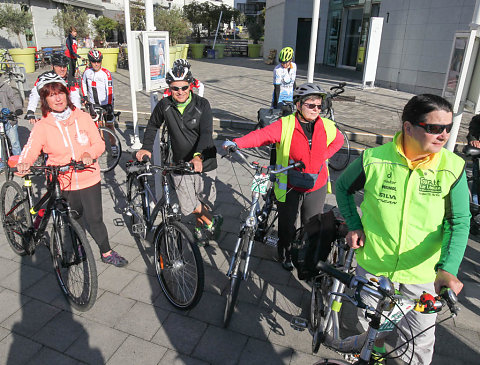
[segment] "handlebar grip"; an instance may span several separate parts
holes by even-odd
[[[455,305],[458,301],[458,299],[455,293],[451,288],[445,286],[441,288],[439,295],[447,304],[451,312],[457,315],[459,310],[461,309]]]
[[[332,276],[337,279],[348,287],[350,287],[350,284],[354,276],[348,273],[338,270],[332,266],[328,264],[323,261],[319,261],[316,266],[316,270],[317,269],[326,273],[327,274]]]
[[[305,169],[305,164],[301,161],[297,162],[293,165],[297,168],[300,168],[301,170]]]

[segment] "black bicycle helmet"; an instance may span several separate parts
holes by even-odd
[[[185,59],[178,59],[173,62],[173,67],[178,66],[182,66],[182,67],[190,69],[191,66],[189,62]]]
[[[323,99],[327,94],[327,92],[322,88],[318,85],[313,83],[304,83],[306,84],[299,85],[294,91],[293,96],[293,100],[295,103],[297,102],[304,97],[314,95],[318,95],[322,97]]]
[[[95,49],[91,50],[90,50],[88,54],[88,58],[90,62],[101,62],[103,58],[103,56],[101,52]]]
[[[36,84],[37,90],[38,91],[39,91],[47,84],[57,82],[62,84],[67,87],[67,84],[64,79],[53,71],[52,71],[41,74],[39,77]]]
[[[193,82],[193,78],[192,74],[189,69],[183,66],[178,65],[176,66],[175,66],[171,69],[169,69],[166,75],[166,80],[167,84],[171,84],[172,82],[179,81],[186,81],[189,83]]]
[[[53,53],[51,57],[51,62],[52,66],[58,66],[65,67],[68,65],[69,61],[68,57],[65,54],[61,53]]]

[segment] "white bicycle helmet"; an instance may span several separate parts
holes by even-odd
[[[39,91],[46,85],[50,83],[54,83],[57,82],[62,84],[66,87],[67,87],[67,83],[66,82],[63,78],[52,71],[51,71],[40,75],[37,82],[36,87],[37,87],[37,91]]]
[[[304,97],[314,95],[318,95],[322,97],[323,99],[327,94],[327,92],[322,88],[318,85],[313,83],[306,83],[301,85],[300,85],[294,90],[293,99],[295,103]]]
[[[188,81],[186,82],[191,83],[193,82],[193,78],[192,74],[189,69],[180,65],[176,65],[178,66],[175,66],[171,69],[169,69],[166,75],[166,80],[167,84],[171,84],[172,82],[179,81]]]

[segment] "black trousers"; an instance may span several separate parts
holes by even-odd
[[[77,59],[73,58],[68,59],[70,60],[69,74],[73,77],[75,77],[76,65],[76,60]]]
[[[105,225],[103,221],[103,216],[101,192],[101,184],[100,182],[92,186],[84,189],[72,191],[63,191],[62,194],[68,202],[72,211],[72,215],[81,226],[85,226],[81,223],[82,216],[85,220],[89,232],[99,247],[101,254],[105,253],[111,250],[108,238],[108,233]]]
[[[291,248],[291,244],[294,238],[296,229],[295,223],[297,218],[298,212],[300,207],[301,219],[302,224],[306,223],[315,215],[323,213],[324,206],[327,190],[327,185],[324,185],[323,187],[315,191],[308,193],[303,193],[293,190],[289,191],[286,196],[286,201],[282,203],[278,202],[277,204],[279,213],[278,218],[278,231],[279,239],[277,248],[279,257],[288,259],[289,260],[291,256],[290,252]]]

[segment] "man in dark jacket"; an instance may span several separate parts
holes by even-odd
[[[215,186],[217,162],[216,157],[216,149],[212,139],[213,121],[210,105],[206,99],[191,92],[192,75],[188,68],[179,65],[167,72],[166,79],[172,94],[158,102],[149,120],[144,136],[142,149],[136,153],[137,160],[142,160],[143,156],[151,157],[154,142],[157,131],[165,121],[170,140],[173,163],[192,162],[196,174],[174,174],[173,179],[181,208],[184,215],[194,214],[196,219],[196,227],[193,233],[198,242],[206,242],[208,238],[218,239],[223,218],[219,215],[212,216],[212,206],[216,198],[216,190]]]

